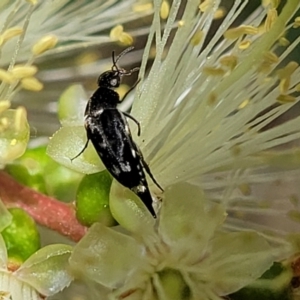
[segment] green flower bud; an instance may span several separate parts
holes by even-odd
[[[233,294],[229,295],[229,300],[241,300],[239,299],[248,300],[258,299],[265,300],[293,300],[290,285],[292,277],[292,273],[291,269],[284,266],[280,262],[275,262],[270,269],[263,274],[260,279],[256,280],[253,284],[242,289]]]
[[[83,178],[78,188],[76,198],[76,215],[79,222],[86,226],[90,226],[96,222],[100,222],[108,226],[112,226],[116,224],[116,223],[111,214],[109,206],[109,196],[112,179],[109,173],[106,170],[99,173],[87,175]]]
[[[46,154],[46,146],[43,145],[32,149],[27,149],[23,156],[14,163],[14,164],[6,166],[6,170],[10,174],[19,182],[44,194],[52,196],[63,201],[69,201],[75,198],[77,186],[83,175],[69,169],[57,163]]]
[[[30,171],[24,165],[20,164],[12,164],[6,166],[6,171],[12,176],[20,183],[29,187],[44,194],[47,194],[47,191],[45,181],[42,175],[37,173],[38,174],[30,174]]]
[[[184,300],[185,299],[187,300],[191,298],[191,292],[184,279],[182,275],[178,270],[172,269],[164,269],[158,273],[159,275],[160,281],[164,290],[164,294],[168,296],[168,299],[180,299]]]
[[[9,259],[22,263],[40,248],[40,236],[35,223],[33,219],[23,210],[19,208],[12,208],[8,210],[12,216],[12,221],[9,226],[2,231],[2,235],[7,247],[8,255]]]

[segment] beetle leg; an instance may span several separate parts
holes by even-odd
[[[123,102],[126,97],[137,85],[140,81],[142,79],[139,78],[133,85],[125,94],[122,99],[122,100],[119,101],[122,102]]]
[[[151,172],[150,168],[149,167],[149,166],[144,159],[142,154],[140,150],[137,152],[139,152],[140,158],[143,166],[146,171],[152,180],[159,189],[163,192],[164,192],[164,190],[159,184],[156,180]]]
[[[84,146],[82,150],[74,157],[70,159],[71,161],[71,162],[82,154],[88,146],[89,140],[88,138],[87,141]]]
[[[138,127],[138,131],[137,135],[140,136],[141,132],[141,130],[140,123],[133,117],[129,114],[125,112],[122,112],[126,117],[131,119],[132,120],[136,123]]]

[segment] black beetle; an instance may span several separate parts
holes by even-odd
[[[163,191],[161,187],[154,178],[147,163],[146,163],[140,150],[133,140],[126,117],[131,119],[138,125],[138,135],[140,135],[140,125],[138,121],[130,115],[117,109],[117,105],[122,102],[129,92],[138,84],[139,80],[130,88],[121,101],[118,93],[114,89],[119,87],[122,77],[131,75],[134,72],[139,70],[139,68],[134,68],[129,71],[118,67],[117,64],[120,58],[133,49],[133,47],[129,47],[116,57],[113,50],[112,57],[113,64],[112,69],[101,74],[98,79],[98,88],[89,100],[85,112],[85,127],[87,135],[87,141],[83,149],[72,160],[82,154],[87,147],[90,140],[101,159],[107,169],[117,181],[137,194],[151,213],[153,217],[157,217],[152,206],[152,197],[150,193],[144,170],[145,169],[155,184]]]

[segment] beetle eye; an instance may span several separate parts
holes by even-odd
[[[113,79],[111,79],[110,84],[112,86],[116,86],[117,84],[117,79],[115,78]]]

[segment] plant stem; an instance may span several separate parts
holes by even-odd
[[[68,237],[74,241],[78,241],[85,235],[87,228],[80,224],[77,220],[75,214],[75,209],[74,205],[64,203],[29,188],[17,182],[11,177],[3,171],[0,174],[0,198],[7,207],[18,207],[23,209],[34,218],[37,223]]]

